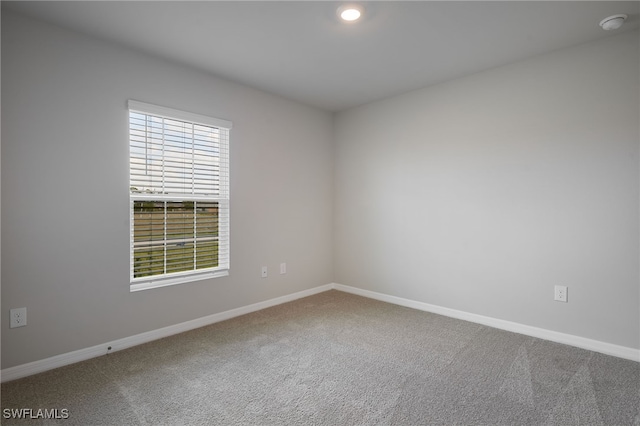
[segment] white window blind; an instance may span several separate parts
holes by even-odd
[[[213,118],[129,100],[130,170],[130,209],[131,287],[132,291],[174,284],[228,274],[229,264],[229,140],[230,122]]]

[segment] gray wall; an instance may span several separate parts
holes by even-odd
[[[175,64],[139,54],[3,11],[2,28],[2,369],[15,366],[310,288],[332,282],[332,115]],[[231,133],[231,271],[228,277],[139,292],[129,293],[128,114],[125,103],[129,98],[230,120],[235,124]],[[9,330],[9,308],[28,307],[28,326]],[[260,265],[270,266],[270,277],[260,279]],[[289,273],[279,276],[278,264],[286,260]]]
[[[635,348],[640,348],[639,278],[639,82],[638,31],[534,58],[337,114],[335,123],[334,282],[454,309]],[[569,304],[553,302],[553,285],[569,286]]]

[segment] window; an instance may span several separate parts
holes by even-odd
[[[131,291],[140,290],[227,275],[229,267],[229,182],[228,151],[231,122],[129,100],[130,172],[130,271]]]

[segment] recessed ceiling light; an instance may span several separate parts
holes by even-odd
[[[338,8],[337,13],[339,17],[343,20],[347,22],[352,22],[356,21],[361,17],[362,13],[362,7],[355,5],[345,5]]]
[[[599,25],[605,30],[615,30],[621,27],[626,19],[627,19],[627,15],[623,14],[619,14],[617,15],[613,15],[606,18],[601,21]]]

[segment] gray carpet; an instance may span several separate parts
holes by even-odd
[[[579,425],[640,425],[640,364],[593,352],[335,291],[331,291],[104,356],[1,385],[1,408],[68,409],[68,420],[2,420],[2,424],[122,425]]]

